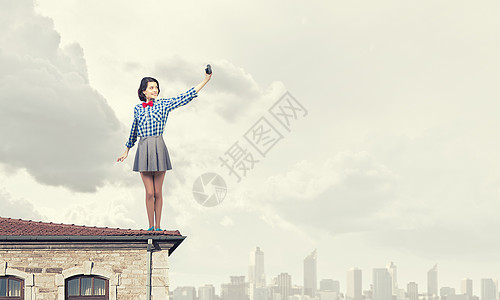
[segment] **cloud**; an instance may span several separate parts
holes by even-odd
[[[492,228],[498,228],[499,223],[486,225],[473,219],[466,219],[461,223],[457,223],[451,224],[445,220],[434,224],[415,228],[397,228],[374,231],[364,235],[364,238],[368,240],[373,244],[401,251],[414,253],[426,258],[433,259],[450,259],[455,258],[476,261],[487,260],[491,261],[500,259],[500,255],[497,250],[500,246],[500,241],[492,232]],[[470,226],[472,222],[478,226]],[[493,223],[487,221],[484,223]]]
[[[233,122],[243,115],[249,114],[248,110],[264,96],[264,90],[259,86],[248,72],[226,60],[221,59],[211,63],[213,71],[213,78],[208,87],[203,90],[203,94],[210,94],[212,110],[227,121]],[[192,83],[196,84],[202,80],[206,63],[199,61],[187,61],[180,57],[176,56],[157,64],[153,73],[165,79],[168,85],[175,87],[188,83]]]
[[[270,177],[264,185],[261,191],[253,192],[250,198],[259,203],[254,206],[262,210],[267,220],[272,222],[273,217],[289,223],[319,231],[335,234],[360,231],[379,226],[379,213],[391,205],[396,200],[398,181],[398,176],[366,152],[354,152],[346,151],[337,154],[319,166],[307,161],[298,162],[290,170],[285,173]]]
[[[412,141],[406,141],[405,146],[413,149],[404,151],[407,156],[404,167],[398,167],[382,162],[383,157],[364,152],[343,151],[320,164],[305,160],[294,164],[288,171],[269,177],[260,190],[247,192],[249,210],[260,213],[262,218],[271,225],[280,227],[284,230],[291,228],[304,230],[312,237],[321,237],[324,233],[337,236],[347,236],[352,233],[358,234],[369,246],[412,254],[429,259],[464,259],[475,261],[498,259],[499,240],[494,238],[499,224],[497,212],[500,207],[498,188],[485,178],[462,171],[460,165],[451,168],[464,153],[455,153],[454,157],[438,157],[429,164],[420,158],[426,142],[433,139],[433,151],[441,152],[451,146],[449,142],[436,143],[432,137],[426,136]],[[476,195],[466,191],[471,189],[477,189]],[[387,153],[393,153],[397,149],[388,149]],[[399,161],[400,157],[392,157]],[[442,168],[435,169],[436,165]]]
[[[72,44],[64,48],[60,48],[60,36],[53,28],[51,19],[35,14],[32,1],[10,1],[0,13],[3,24],[0,34],[0,83],[0,117],[2,124],[0,131],[3,141],[0,151],[0,162],[12,168],[24,168],[42,184],[67,187],[73,190],[91,192],[104,183],[108,177],[113,166],[114,159],[125,141],[125,130],[104,98],[89,85],[85,60],[82,48],[77,44]]]
[[[226,216],[220,221],[219,225],[220,224],[225,227],[230,227],[234,225],[234,223],[232,219],[230,217]]]
[[[94,201],[90,200],[85,203],[77,204],[67,208],[64,217],[67,223],[97,226],[102,226],[124,228],[140,228],[139,224],[145,224],[146,217],[140,218],[135,214],[131,213],[130,203],[123,204],[122,199],[108,199],[104,200],[100,199]],[[99,206],[98,210],[94,209]]]
[[[4,217],[24,219],[27,220],[34,220],[41,221],[47,219],[39,213],[34,207],[31,203],[26,200],[22,199],[12,199],[11,195],[4,191],[0,189],[0,216]]]

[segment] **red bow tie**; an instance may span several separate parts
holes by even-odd
[[[150,102],[145,103],[147,102],[142,103],[143,108],[146,108],[149,104],[149,106],[153,107],[153,101],[148,101]]]

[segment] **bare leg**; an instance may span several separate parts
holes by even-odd
[[[155,206],[154,195],[154,177],[152,172],[140,172],[145,188],[146,194],[146,207],[148,218],[149,223],[149,227],[153,227],[154,225],[154,210]]]
[[[154,196],[155,200],[154,207],[155,216],[156,216],[155,228],[160,228],[162,209],[163,203],[162,188],[165,175],[166,171],[162,171],[160,172],[155,172],[154,175]]]

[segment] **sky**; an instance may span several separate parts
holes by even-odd
[[[170,258],[170,288],[214,284],[217,290],[233,275],[248,275],[249,253],[258,246],[264,252],[267,283],[281,272],[291,273],[293,283],[303,285],[303,259],[316,249],[318,254],[318,279],[338,279],[344,292],[347,269],[355,266],[363,270],[363,288],[369,289],[372,269],[396,263],[400,287],[413,280],[425,292],[427,271],[438,263],[439,285],[460,289],[461,278],[473,278],[475,294],[480,294],[480,278],[500,278],[500,217],[499,92],[497,84],[500,79],[500,4],[496,1],[308,1],[192,1],[0,0],[0,216],[62,223],[125,228],[147,228],[143,185],[138,174],[131,171],[135,146],[124,164],[115,160],[124,151],[138,98],[136,93],[141,77],[152,76],[160,81],[161,97],[173,97],[203,81],[205,64],[213,65],[213,77],[192,102],[170,113],[164,135],[174,168],[165,176],[162,227],[177,230],[188,237]],[[193,194],[193,184],[203,173],[217,173],[227,186],[227,193],[220,204],[209,208],[198,203]],[[220,162],[238,144],[255,162],[240,179]],[[275,140],[262,155],[246,140],[261,124],[271,124]],[[299,108],[286,127],[274,116],[285,99]]]

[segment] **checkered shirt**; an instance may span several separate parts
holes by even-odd
[[[137,140],[137,137],[152,136],[162,135],[170,111],[178,107],[188,103],[198,95],[193,87],[186,92],[172,98],[160,98],[154,99],[153,106],[147,106],[144,108],[141,103],[135,106],[134,111],[134,118],[129,138],[125,147],[132,148]]]

